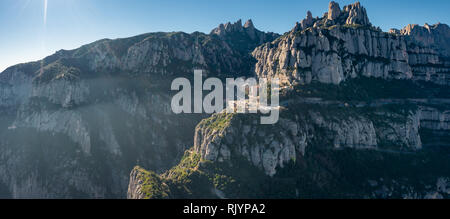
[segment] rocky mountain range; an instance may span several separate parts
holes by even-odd
[[[342,8],[336,3],[331,1],[328,11],[321,18],[312,16],[311,12],[290,31],[275,40],[256,47],[251,54],[257,60],[253,71],[258,78],[281,78],[283,84],[280,120],[277,124],[270,126],[260,125],[255,115],[219,113],[197,124],[193,147],[185,153],[179,164],[162,174],[158,175],[138,167],[131,172],[128,198],[449,198],[449,177],[448,148],[450,144],[449,77],[450,70],[447,47],[449,27],[443,24],[419,26],[410,25],[401,31],[384,32],[370,23],[366,10],[359,2]]]
[[[169,90],[173,79],[180,76],[191,77],[194,68],[204,70],[205,74],[222,78],[231,75],[249,75],[254,62],[249,53],[256,45],[273,40],[279,35],[258,31],[249,20],[243,27],[241,23],[221,25],[210,34],[196,32],[191,34],[181,32],[145,34],[129,38],[112,40],[104,39],[71,51],[62,50],[40,61],[12,66],[0,74],[0,108],[1,112],[0,145],[0,196],[15,198],[125,198],[131,169],[138,163],[155,171],[166,170],[175,163],[192,144],[195,126],[205,115],[176,115],[171,112],[170,102],[173,95]]]
[[[450,64],[448,58],[449,51],[448,40],[450,29],[447,25],[438,24],[431,27],[427,25],[420,27],[416,25],[410,25],[400,31],[383,32],[378,28],[372,26],[368,19],[365,9],[358,3],[344,7],[342,11],[337,3],[331,3],[328,12],[321,18],[313,18],[309,11],[307,17],[299,23],[288,33],[273,42],[262,45],[253,51],[253,56],[258,60],[255,71],[259,77],[271,77],[277,75],[283,78],[285,83],[292,84],[308,84],[314,81],[325,83],[339,84],[347,79],[362,76],[389,79],[407,79],[429,81],[439,84],[450,85],[448,73]]]
[[[358,3],[342,7],[332,1],[323,17],[313,17],[311,12],[291,30],[282,35],[258,31],[252,21],[221,24],[208,34],[197,32],[150,33],[123,39],[103,39],[74,50],[62,50],[40,61],[12,66],[0,74],[0,198],[356,198],[448,198],[450,194],[450,45],[450,27],[444,24],[419,26],[409,25],[403,29],[384,32],[370,23],[366,9]],[[171,80],[180,76],[192,78],[194,69],[203,69],[207,77],[235,77],[282,78],[280,121],[274,125],[259,125],[258,115],[221,113],[212,115],[200,114],[173,114],[169,104],[174,93],[170,89]]]

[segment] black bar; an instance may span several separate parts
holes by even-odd
[[[141,218],[200,217],[257,217],[300,218],[311,219],[324,216],[334,216],[338,215],[345,216],[360,216],[360,218],[365,218],[369,216],[385,217],[390,215],[394,212],[415,215],[419,213],[434,214],[442,213],[446,215],[448,207],[450,203],[448,200],[255,200],[251,200],[4,200],[0,201],[0,208],[4,213],[14,209],[16,216],[28,214],[34,218],[38,215],[43,216],[53,215],[62,218],[69,216],[82,218],[96,216],[102,217],[110,215],[122,218],[118,215],[126,215],[127,219]],[[183,212],[188,208],[192,210],[196,206],[203,206],[203,212]],[[217,206],[215,213],[209,211],[206,206]]]

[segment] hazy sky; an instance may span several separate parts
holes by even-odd
[[[321,16],[327,11],[329,0],[180,0],[0,0],[0,71],[14,64],[37,60],[51,54],[60,49],[74,49],[84,44],[104,38],[114,38],[127,37],[148,32],[163,31],[182,31],[190,33],[195,31],[208,32],[219,24],[240,19],[244,21],[251,18],[257,28],[262,30],[283,33],[291,29],[295,23],[305,17],[307,10],[311,11],[314,17]],[[410,23],[417,23],[422,25],[426,22],[432,24],[439,22],[450,24],[450,0],[361,0],[361,4],[367,9],[371,22],[376,26],[380,26],[384,31],[392,27],[400,28]],[[337,0],[341,7],[355,1],[345,0]]]

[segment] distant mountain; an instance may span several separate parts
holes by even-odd
[[[200,122],[196,127],[193,147],[187,151],[178,164],[162,174],[157,174],[137,166],[131,171],[128,198],[450,198],[450,79],[450,66],[447,46],[449,39],[447,25],[439,24],[425,27],[409,26],[403,30],[384,32],[370,23],[366,10],[359,2],[341,8],[337,3],[331,1],[327,14],[314,18],[310,13],[290,31],[273,41],[265,43],[255,48],[252,53],[256,61],[254,72],[259,78],[281,77],[283,83],[280,120],[276,125],[260,125],[257,115],[218,113]],[[213,32],[223,34],[224,26]]]
[[[439,52],[445,56],[450,56],[450,42],[447,40],[450,36],[450,29],[448,25],[439,23],[432,25],[426,24],[422,26],[415,24],[410,24],[406,27],[401,30],[391,29],[390,33],[405,35],[409,43],[412,44],[414,43],[419,44],[423,47],[431,47]]]

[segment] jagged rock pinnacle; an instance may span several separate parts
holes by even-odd
[[[341,10],[339,4],[333,1],[332,0],[329,4],[328,18],[329,20],[333,20],[339,17],[341,13]]]
[[[370,25],[369,19],[368,18],[367,13],[365,8],[361,6],[360,2],[355,2],[357,3],[351,4],[349,5],[344,7],[344,11],[348,13],[348,17],[346,21],[346,24],[353,24],[366,25]]]
[[[250,37],[251,39],[255,39],[257,34],[256,33],[256,28],[255,28],[253,23],[251,19],[250,19],[244,24],[244,28],[247,33]]]
[[[312,25],[314,21],[313,20],[312,14],[309,10],[307,13],[307,17],[301,21],[300,26],[301,24],[302,29],[306,28]]]
[[[248,19],[244,25],[244,28],[253,28],[251,29],[255,28],[253,23],[251,19],[249,19],[249,21]]]

